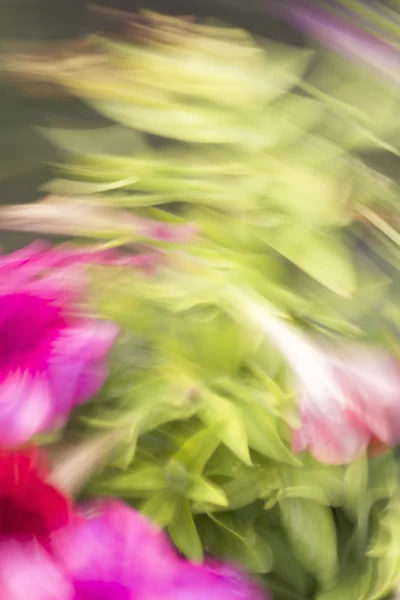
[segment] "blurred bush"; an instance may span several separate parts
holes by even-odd
[[[111,377],[98,399],[75,415],[70,434],[131,423],[131,434],[122,446],[120,455],[91,482],[86,492],[121,496],[166,528],[181,552],[197,560],[206,552],[233,559],[264,579],[277,598],[301,598],[369,600],[386,597],[396,587],[400,572],[398,467],[392,452],[368,460],[365,456],[347,466],[322,465],[307,455],[297,457],[290,450],[290,428],[296,425],[296,391],[288,367],[245,304],[254,295],[311,334],[322,333],[326,338],[380,342],[398,355],[398,182],[383,174],[366,159],[370,152],[399,155],[398,88],[341,59],[254,38],[242,30],[145,13],[139,16],[122,15],[125,38],[93,36],[71,57],[8,54],[3,63],[4,72],[33,75],[82,100],[108,120],[96,129],[71,128],[70,122],[53,120],[41,133],[65,153],[56,175],[43,189],[53,197],[37,206],[37,230],[44,207],[69,207],[73,217],[78,199],[87,216],[74,230],[78,237],[96,236],[112,245],[130,245],[140,251],[154,245],[164,261],[155,275],[103,269],[93,270],[93,290],[100,312],[121,324],[123,332],[115,353]],[[195,224],[199,237],[185,244],[174,238],[156,242],[134,232],[100,231],[90,217],[105,207],[168,224]],[[0,211],[0,226],[29,228],[36,209],[33,205],[28,214],[5,206]],[[65,212],[51,212],[54,230],[62,230]]]

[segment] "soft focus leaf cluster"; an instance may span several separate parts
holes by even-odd
[[[322,466],[307,456],[295,458],[290,448],[290,428],[296,417],[294,388],[286,366],[235,295],[253,294],[304,329],[323,331],[327,335],[377,340],[398,349],[393,332],[400,322],[395,267],[399,250],[396,182],[382,175],[360,152],[368,149],[397,153],[396,96],[390,86],[350,77],[317,55],[319,68],[313,68],[311,53],[254,40],[244,32],[149,14],[141,17],[133,43],[99,39],[93,41],[99,60],[67,70],[54,66],[53,79],[115,123],[94,133],[54,126],[44,133],[65,151],[65,161],[45,190],[66,197],[84,197],[87,206],[120,208],[165,222],[195,223],[199,236],[187,245],[166,242],[160,250],[161,263],[153,275],[130,269],[93,269],[93,294],[100,312],[120,324],[123,332],[114,353],[111,377],[98,399],[78,412],[71,428],[110,428],[131,423],[130,433],[115,460],[92,481],[86,493],[121,496],[166,528],[180,551],[198,561],[205,551],[237,562],[265,579],[275,598],[372,600],[385,597],[395,586],[400,575],[397,463],[391,454],[341,467]]]
[[[291,453],[289,426],[294,416],[292,391],[285,366],[257,329],[243,324],[239,313],[231,313],[215,305],[199,305],[198,289],[190,294],[185,280],[186,297],[183,304],[179,279],[174,279],[176,296],[150,294],[154,287],[146,275],[135,277],[135,285],[128,286],[126,273],[122,274],[115,296],[115,273],[101,270],[94,275],[102,311],[108,316],[119,320],[125,332],[115,350],[113,374],[99,400],[83,410],[73,427],[109,428],[132,422],[132,435],[122,444],[119,456],[92,481],[86,493],[121,496],[166,528],[180,550],[197,561],[206,552],[236,561],[255,573],[263,576],[277,598],[334,596],[344,593],[357,598],[381,598],[395,585],[399,566],[396,545],[386,535],[388,514],[397,506],[398,482],[397,465],[391,453],[369,461],[364,459],[347,467],[332,467],[319,464],[308,456],[296,457]],[[383,540],[380,553],[375,553],[376,539]]]

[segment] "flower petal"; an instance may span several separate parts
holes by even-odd
[[[315,458],[323,462],[338,464],[346,463],[360,456],[373,440],[381,442],[381,448],[385,445],[393,445],[400,440],[400,369],[398,364],[390,354],[378,348],[370,348],[352,344],[343,344],[327,350],[319,349],[323,368],[321,372],[326,371],[326,381],[332,380],[332,385],[315,385],[317,378],[311,382],[303,381],[300,403],[302,416],[301,421],[301,429],[294,433],[293,448],[297,452],[308,448]]]
[[[39,374],[35,376],[26,371],[21,373],[10,373],[0,385],[0,444],[9,446],[18,445],[26,442],[34,435],[46,430],[52,418],[53,410],[53,404],[49,386],[45,377]]]
[[[0,451],[0,542],[5,538],[26,539],[30,540],[35,538],[48,547],[51,535],[58,529],[66,525],[70,520],[72,514],[69,500],[57,489],[49,484],[47,469],[43,462],[43,455],[38,453],[37,448],[26,448],[22,450],[6,451]]]
[[[20,543],[14,540],[7,542],[1,542],[0,547],[0,595],[2,600],[73,600],[74,594],[72,585],[47,553],[36,544]]]
[[[336,360],[335,367],[341,379],[344,392],[348,401],[348,411],[354,420],[366,427],[375,437],[385,443],[393,445],[400,440],[400,368],[398,364],[390,354],[383,350],[357,347],[352,346],[341,350],[340,358]]]
[[[215,563],[213,564],[198,565],[190,563],[186,563],[179,570],[176,578],[165,600],[215,600],[261,600],[266,598],[266,595],[262,594],[261,590],[241,572],[227,565]]]
[[[25,442],[34,435],[63,424],[74,406],[86,401],[98,392],[108,375],[107,356],[119,332],[114,324],[97,320],[89,316],[79,320],[74,316],[77,307],[76,302],[84,290],[85,278],[84,267],[91,262],[113,264],[121,259],[117,252],[78,250],[65,247],[53,249],[45,244],[36,243],[8,256],[0,256],[0,370],[0,444],[15,445]]]
[[[360,425],[357,425],[350,420],[345,412],[342,413],[338,412],[335,419],[331,419],[329,415],[324,417],[313,414],[304,413],[301,420],[301,428],[294,432],[292,440],[292,448],[294,452],[301,452],[308,449],[313,456],[321,462],[328,464],[344,464],[361,456],[367,448],[370,438],[370,434],[368,430]]]
[[[107,356],[118,334],[117,326],[109,322],[98,322],[86,320],[78,326],[65,329],[53,345],[48,374],[52,392],[56,402],[59,415],[63,415],[76,405],[84,402],[97,393],[104,383],[108,373],[105,362]]]
[[[116,501],[109,501],[90,505],[79,521],[59,531],[54,538],[54,553],[69,576],[81,586],[95,582],[109,584],[113,582],[135,591],[135,597],[139,597],[140,590],[147,589],[151,598],[150,590],[160,590],[166,587],[175,571],[179,560],[164,534],[140,514],[128,506]]]

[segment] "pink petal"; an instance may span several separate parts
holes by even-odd
[[[0,385],[0,445],[17,445],[26,442],[34,435],[43,431],[47,428],[52,417],[53,407],[52,399],[48,383],[45,377],[39,375],[35,376],[26,371],[21,373],[10,373]]]
[[[60,413],[67,412],[74,406],[86,401],[100,390],[108,374],[105,360],[118,334],[117,326],[109,322],[99,322],[87,320],[78,326],[65,329],[53,345],[48,373],[50,384],[58,409]]]
[[[159,600],[259,600],[266,599],[266,595],[262,593],[260,589],[243,573],[229,566],[221,564],[205,565],[198,565],[187,563],[180,568],[168,594]]]
[[[341,413],[339,411],[334,421],[326,415],[325,419],[315,415],[307,414],[303,415],[301,422],[301,428],[294,432],[292,440],[292,448],[294,452],[301,452],[308,449],[313,456],[322,463],[338,465],[345,464],[361,456],[365,451],[367,447],[371,436],[368,430],[364,427],[351,421],[345,412]]]
[[[195,240],[197,232],[197,229],[194,224],[174,224],[154,221],[150,219],[144,218],[134,217],[134,223],[143,236],[148,237],[162,241],[168,241],[182,243],[190,242]]]
[[[111,323],[100,322],[88,316],[85,320],[72,320],[86,283],[84,269],[88,262],[114,261],[120,258],[118,253],[71,249],[67,247],[52,249],[46,244],[37,243],[8,256],[0,256],[0,443],[18,444],[27,441],[31,436],[63,423],[74,406],[87,400],[98,392],[108,375],[107,356],[117,336],[117,327]]]
[[[37,260],[43,258],[51,246],[45,242],[37,241],[29,245],[10,254],[0,255],[0,274],[2,275],[7,272],[12,273],[16,273],[20,272],[21,267],[28,268],[34,266],[33,273],[37,274],[37,267],[43,268],[41,260]]]
[[[348,400],[348,411],[352,418],[362,424],[377,438],[386,443],[393,445],[400,440],[400,366],[389,353],[379,349],[370,349],[356,348],[340,365],[340,373],[342,381],[342,386]]]
[[[384,350],[352,344],[343,344],[327,350],[319,349],[315,369],[320,379],[309,374],[309,379],[302,381],[302,392],[300,396],[301,418],[301,428],[293,435],[293,451],[309,450],[313,456],[322,462],[337,464],[344,464],[360,456],[366,450],[372,438],[391,446],[400,440],[400,366],[391,355]]]
[[[71,578],[82,586],[84,582],[109,584],[113,582],[132,590],[132,596],[138,598],[141,590],[165,589],[175,571],[178,560],[173,549],[162,532],[140,514],[128,506],[116,501],[93,503],[87,510],[80,521],[56,534],[54,538],[54,551],[60,563]]]
[[[72,585],[46,552],[36,545],[11,541],[6,543],[1,541],[0,548],[0,594],[1,600],[74,600],[74,591]]]

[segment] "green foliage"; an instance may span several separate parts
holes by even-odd
[[[392,591],[400,576],[399,515],[397,466],[391,453],[372,459],[363,458],[347,467],[322,466],[308,456],[295,457],[290,448],[290,429],[296,419],[295,391],[287,366],[263,332],[255,309],[275,311],[302,326],[339,337],[376,340],[376,320],[386,318],[399,325],[397,290],[390,275],[379,273],[371,258],[360,257],[356,243],[360,238],[389,262],[397,258],[399,241],[395,226],[398,190],[350,150],[392,148],[393,136],[387,116],[394,92],[367,79],[364,86],[325,81],[323,65],[311,78],[304,78],[311,53],[252,40],[245,32],[190,23],[151,14],[144,17],[148,36],[130,43],[98,39],[93,43],[100,60],[88,70],[83,63],[73,73],[54,68],[54,79],[117,124],[94,133],[54,128],[45,133],[67,153],[65,163],[59,166],[59,177],[46,185],[48,191],[66,196],[84,196],[88,206],[121,208],[163,222],[196,223],[199,235],[187,244],[165,243],[160,249],[160,262],[151,276],[138,269],[92,269],[93,298],[99,313],[119,323],[123,332],[114,350],[110,379],[96,400],[77,411],[71,428],[110,428],[129,423],[131,433],[120,446],[120,454],[91,481],[85,493],[121,496],[165,528],[180,551],[196,561],[206,552],[235,561],[264,578],[277,599],[378,600]],[[163,138],[157,150],[147,133]],[[137,243],[137,250],[149,249],[151,239]]]
[[[335,527],[332,515],[329,508],[313,501],[296,498],[284,498],[279,502],[283,528],[292,546],[294,552],[301,565],[310,573],[316,577],[323,584],[329,584],[333,581],[336,574],[338,560],[337,556]]]

